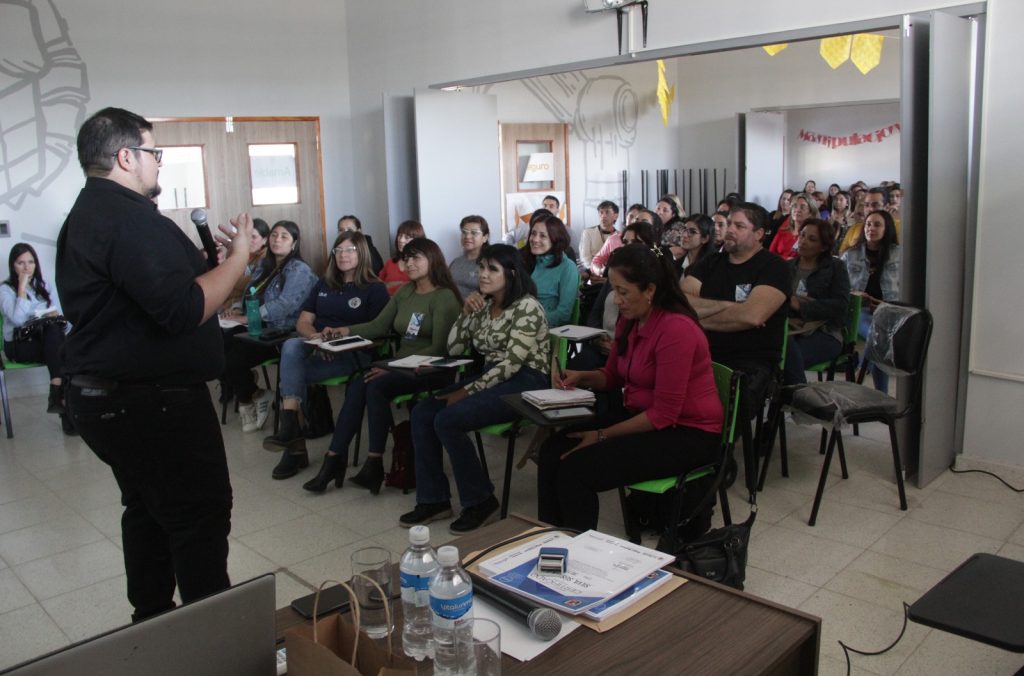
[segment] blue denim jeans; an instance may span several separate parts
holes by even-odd
[[[889,375],[884,372],[873,364],[869,364],[869,368],[872,376],[874,386],[876,390],[887,393],[888,389]],[[862,338],[866,339],[869,333],[873,318],[873,314],[870,310],[865,308],[861,314],[859,330],[859,334]]]
[[[451,498],[449,483],[443,469],[442,447],[447,449],[456,485],[463,508],[480,504],[494,494],[493,485],[485,477],[473,442],[467,433],[487,426],[515,420],[518,415],[498,398],[502,395],[550,387],[550,381],[547,375],[535,369],[525,367],[506,381],[468,396],[449,407],[445,401],[432,397],[417,404],[411,415],[411,433],[415,452],[417,504],[431,504],[449,502]],[[453,392],[472,381],[466,379],[447,388],[441,393]]]
[[[366,351],[352,351],[329,355],[334,358],[328,361],[322,358],[322,352],[307,344],[304,338],[291,338],[282,345],[280,360],[280,389],[282,398],[303,401],[308,384],[317,382],[327,378],[349,375],[370,365],[371,354]]]
[[[784,376],[784,384],[788,385],[806,382],[806,366],[830,361],[842,351],[842,344],[834,337],[822,331],[815,331],[810,334],[791,336],[787,344],[787,349]]]
[[[451,375],[443,372],[436,378],[424,377],[416,378],[394,372],[386,372],[367,382],[362,376],[351,379],[346,388],[345,398],[335,424],[335,430],[329,446],[330,451],[347,456],[349,445],[361,427],[365,409],[367,417],[368,439],[368,452],[372,454],[384,454],[388,433],[392,426],[391,400],[398,395],[415,393],[424,390],[436,389],[450,383]]]

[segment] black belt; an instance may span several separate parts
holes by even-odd
[[[168,384],[119,381],[92,375],[80,374],[71,376],[69,382],[71,386],[81,389],[84,396],[108,396],[118,390],[157,390],[155,391],[197,389],[206,387],[206,383],[182,384]]]

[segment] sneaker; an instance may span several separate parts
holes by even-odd
[[[459,518],[452,522],[449,527],[450,533],[459,535],[471,532],[482,526],[498,520],[500,504],[493,495],[481,503],[464,509]]]
[[[426,504],[417,504],[414,510],[405,514],[401,515],[399,521],[401,526],[408,528],[417,525],[424,525],[434,521],[452,516],[451,506],[449,502],[444,503]]]
[[[255,406],[256,414],[256,429],[262,429],[269,415],[272,405],[276,399],[272,390],[261,390],[258,394],[254,396],[252,402]]]
[[[238,412],[242,427],[242,432],[253,432],[258,430],[257,419],[257,408],[255,403],[239,404]]]

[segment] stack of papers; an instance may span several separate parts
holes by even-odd
[[[445,368],[451,368],[472,363],[472,359],[462,359],[433,356],[411,355],[404,358],[393,360],[387,363],[390,367],[403,368],[416,368],[425,366]]]
[[[479,563],[480,571],[494,583],[537,602],[577,616],[591,609],[598,620],[625,607],[664,582],[669,577],[653,575],[661,568],[674,562],[673,556],[592,530],[574,537],[557,532],[538,538]],[[562,575],[539,574],[536,566],[540,547],[546,546],[563,547],[568,550],[567,572]]]
[[[566,325],[550,329],[549,333],[557,337],[564,338],[570,341],[579,342],[591,339],[603,335],[607,337],[608,333],[602,329],[576,325]]]
[[[306,340],[306,344],[312,345],[318,348],[332,352],[339,352],[371,346],[373,345],[373,341],[357,336],[349,336],[347,337],[334,339],[326,341],[319,337]]]
[[[593,406],[595,402],[595,394],[588,390],[576,388],[577,389],[551,389],[528,391],[522,393],[522,400],[541,410],[574,407],[586,407]]]

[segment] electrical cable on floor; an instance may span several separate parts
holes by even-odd
[[[1024,488],[1017,488],[1013,486],[1001,477],[989,471],[977,469],[965,469],[961,470],[955,468],[955,461],[949,467],[950,471],[956,474],[973,473],[979,473],[991,476],[995,478],[1005,485],[1006,487],[1015,492],[1020,493],[1024,492]]]
[[[850,652],[866,656],[875,656],[883,654],[887,652],[897,645],[904,635],[908,622],[909,604],[904,601],[903,606],[904,612],[903,625],[899,634],[895,640],[889,646],[877,651],[864,651],[853,648],[847,645],[842,641],[837,641],[840,646],[843,650],[846,661],[846,675],[850,676],[851,668]]]

